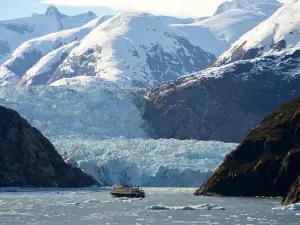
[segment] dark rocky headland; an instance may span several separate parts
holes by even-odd
[[[196,191],[194,195],[212,195],[235,196],[263,196],[267,197],[286,196],[281,203],[288,204],[298,202],[300,198],[300,169],[299,165],[300,159],[300,97],[296,97],[291,101],[283,105],[278,109],[269,114],[260,124],[252,129],[238,147],[225,157],[223,162],[211,178]]]
[[[97,181],[77,168],[73,168],[66,163],[58,153],[48,139],[43,136],[37,129],[33,127],[15,111],[4,107],[0,106],[0,187],[57,187],[61,188],[80,187],[86,187],[100,184]]]

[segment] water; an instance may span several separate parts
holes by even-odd
[[[136,199],[115,199],[111,197],[107,191],[87,191],[83,190],[71,191],[61,191],[63,190],[8,193],[0,193],[0,224],[9,224],[13,225],[24,224],[58,224],[56,225],[79,224],[89,225],[98,224],[127,224],[157,224],[161,225],[176,224],[287,224],[299,224],[299,216],[296,211],[285,211],[277,209],[272,209],[279,206],[280,199],[240,198],[195,197],[191,195],[194,189],[146,189],[147,196],[144,200]]]

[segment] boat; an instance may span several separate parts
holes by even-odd
[[[139,187],[126,186],[122,186],[118,185],[119,186],[113,186],[112,191],[109,193],[114,197],[120,197],[137,198],[145,198],[145,194],[144,190],[143,190]]]

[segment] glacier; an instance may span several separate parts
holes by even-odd
[[[0,87],[0,104],[18,111],[24,117],[34,126],[40,130],[51,141],[67,163],[80,168],[94,177],[104,186],[111,186],[117,184],[122,184],[155,187],[198,187],[207,179],[221,162],[226,154],[237,145],[233,143],[211,142],[191,140],[162,139],[158,140],[151,139],[151,130],[142,117],[144,105],[143,98],[145,91],[141,89],[119,89],[115,87],[101,85],[97,87],[80,86],[56,87],[45,86],[31,87]]]
[[[6,87],[0,88],[0,104],[6,107],[11,108],[17,111],[31,124],[40,130],[46,137],[75,135],[92,136],[103,139],[123,137],[128,138],[147,138],[146,125],[140,114],[140,110],[138,106],[141,96],[139,89],[127,90],[117,89],[113,87],[99,85],[99,87],[92,88],[88,87],[68,88],[52,87],[40,86],[32,88],[26,88]]]
[[[225,155],[234,148],[237,144],[208,141],[162,139],[158,140],[148,139],[125,139],[121,138],[117,139],[99,140],[93,138],[71,137],[65,137],[52,140],[57,149],[69,163],[82,169],[93,176],[104,186],[111,186],[115,184],[155,187],[198,187],[210,177],[215,169],[219,166]]]

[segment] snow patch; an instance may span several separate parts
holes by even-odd
[[[267,16],[260,14],[256,12],[252,12],[247,10],[231,10],[211,17],[201,21],[189,24],[174,24],[170,26],[177,29],[185,34],[188,39],[194,44],[201,47],[203,49],[208,52],[210,52],[217,56],[221,55],[227,49],[236,41],[243,35],[249,31],[268,18]]]

